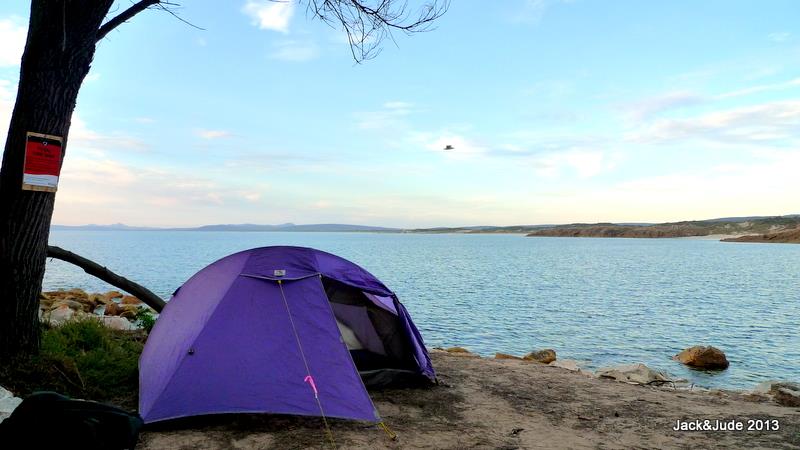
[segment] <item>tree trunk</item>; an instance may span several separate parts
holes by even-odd
[[[18,92],[6,142],[0,174],[0,363],[10,356],[37,351],[39,343],[38,298],[44,273],[50,224],[54,203],[55,193],[27,191],[21,190],[26,131],[63,136],[65,150],[71,119],[80,87],[93,59],[99,28],[114,0],[33,0],[26,46],[22,59]]]

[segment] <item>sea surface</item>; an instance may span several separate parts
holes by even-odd
[[[488,357],[498,352],[523,354],[535,349],[554,348],[561,359],[575,359],[588,369],[639,361],[700,386],[747,389],[764,380],[800,380],[800,245],[733,243],[696,239],[527,238],[519,235],[418,234],[270,232],[95,231],[59,230],[51,232],[50,243],[83,255],[143,285],[166,298],[195,272],[224,256],[240,250],[269,245],[292,245],[313,247],[345,257],[370,271],[396,292],[411,313],[428,346],[463,346]],[[731,363],[729,370],[715,373],[691,370],[669,359],[684,347],[706,343],[723,349]],[[50,259],[44,282],[45,290],[79,287],[94,292],[114,289],[67,263]]]

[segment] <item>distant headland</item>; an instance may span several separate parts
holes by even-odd
[[[531,237],[583,237],[638,238],[720,237],[727,242],[767,242],[800,243],[800,214],[779,216],[730,217],[704,220],[660,223],[580,223],[556,225],[470,226],[459,227],[399,228],[346,224],[296,224],[292,223],[276,224],[221,224],[192,227],[141,227],[122,224],[100,225],[93,224],[76,226],[52,225],[51,230],[126,231],[141,231],[252,232],[351,232],[444,234],[448,233],[469,234],[524,234]]]
[[[725,237],[721,240],[728,242],[767,242],[800,243],[800,215],[787,215],[785,216],[753,217],[737,217],[653,224],[616,224],[608,223],[560,225],[537,230],[527,234],[527,236],[538,237],[542,236],[555,237],[598,237],[621,238],[665,238],[715,236]]]

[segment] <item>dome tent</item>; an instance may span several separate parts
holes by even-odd
[[[252,249],[225,257],[201,270],[177,290],[161,314],[147,341],[140,360],[140,387],[139,412],[146,423],[182,417],[205,414],[254,412],[335,417],[376,422],[380,419],[365,388],[365,383],[378,385],[404,382],[435,381],[435,374],[421,336],[405,308],[386,286],[362,268],[338,256],[309,248],[280,246]]]

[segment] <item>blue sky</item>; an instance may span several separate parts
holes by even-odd
[[[669,2],[558,0],[455,1],[433,31],[384,42],[381,55],[362,64],[354,64],[343,33],[308,17],[302,4],[247,0],[186,2],[178,13],[206,31],[196,30],[157,10],[147,10],[100,42],[93,67],[80,93],[56,203],[55,224],[122,223],[133,225],[181,226],[215,223],[352,223],[406,227],[618,221],[665,221],[741,215],[800,214],[800,28],[795,1],[681,1]],[[0,126],[6,129],[14,98],[30,3],[10,0],[0,5]]]

